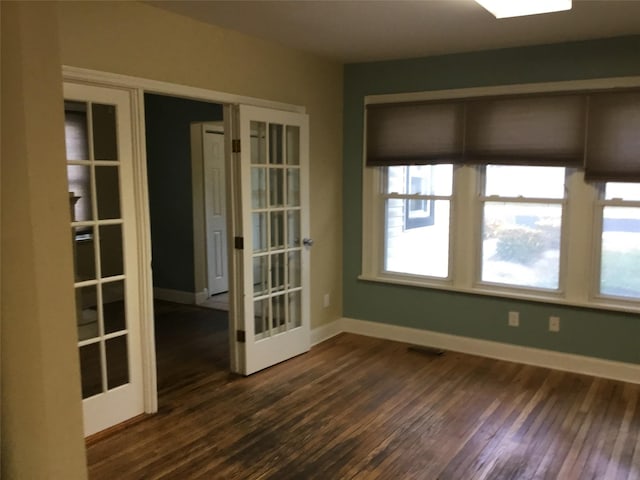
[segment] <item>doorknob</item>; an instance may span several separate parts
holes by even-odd
[[[309,247],[313,246],[313,239],[309,238],[304,238],[303,241],[303,245]]]

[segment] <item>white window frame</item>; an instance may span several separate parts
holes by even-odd
[[[494,195],[487,196],[485,192],[486,184],[486,165],[476,167],[479,183],[477,188],[478,214],[478,230],[476,234],[477,251],[476,258],[476,278],[474,286],[491,290],[498,290],[507,292],[515,290],[525,295],[538,293],[543,296],[556,297],[562,297],[564,293],[567,265],[565,253],[567,249],[564,240],[567,235],[567,206],[570,194],[568,186],[570,176],[576,172],[572,169],[565,167],[564,179],[565,185],[563,198],[554,199],[538,197],[527,197],[523,196],[513,197]],[[482,279],[483,267],[483,240],[482,236],[483,232],[484,208],[486,203],[521,204],[560,205],[562,209],[560,239],[560,253],[558,277],[558,288],[550,289],[528,286],[516,285],[487,281]]]
[[[640,200],[626,200],[618,198],[605,199],[606,182],[599,182],[597,186],[597,193],[594,223],[594,260],[592,266],[592,293],[591,298],[597,302],[614,302],[621,305],[628,305],[630,309],[637,305],[640,301],[628,298],[604,294],[600,291],[602,247],[602,236],[604,225],[604,210],[606,206],[633,208],[640,208]]]
[[[381,272],[386,275],[420,279],[427,278],[432,282],[439,284],[451,284],[452,280],[452,269],[451,254],[449,258],[447,272],[447,277],[425,276],[413,274],[389,271],[385,269],[385,263],[384,252],[386,249],[386,237],[385,233],[386,223],[385,204],[388,199],[398,199],[407,202],[411,200],[442,201],[449,201],[450,207],[449,232],[451,232],[451,223],[453,216],[451,212],[454,203],[455,181],[456,180],[452,180],[452,193],[450,196],[431,194],[410,194],[386,193],[387,188],[388,176],[386,169],[381,169],[381,194],[381,207],[383,211],[381,232],[382,236],[382,257],[380,258]],[[449,234],[449,242],[448,251],[452,252],[452,238]],[[453,177],[455,179],[455,170]]]
[[[480,281],[482,219],[482,168],[468,165],[454,166],[453,193],[450,212],[450,232],[449,279],[443,279],[384,271],[385,210],[385,169],[381,167],[366,167],[366,113],[363,111],[363,137],[362,259],[360,280],[405,285],[582,307],[629,312],[640,312],[640,302],[599,295],[599,264],[602,217],[600,185],[585,183],[583,172],[567,168],[566,191],[563,207],[559,287],[557,291],[510,286]],[[640,77],[620,77],[604,79],[462,89],[400,94],[373,95],[364,97],[365,105],[383,103],[452,99],[471,97],[632,87],[640,87]]]

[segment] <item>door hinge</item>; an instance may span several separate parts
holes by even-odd
[[[240,343],[245,343],[245,331],[241,330],[237,330],[236,333],[236,341]]]
[[[241,151],[241,146],[240,139],[233,139],[232,142],[232,153],[240,153]]]
[[[234,248],[239,250],[243,250],[244,248],[244,241],[243,237],[234,237]]]

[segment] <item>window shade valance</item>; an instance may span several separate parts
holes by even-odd
[[[617,181],[640,182],[640,91],[633,92],[605,93],[589,95],[588,133],[585,160],[585,179],[590,180]]]
[[[581,166],[583,160],[585,105],[586,101],[584,97],[574,96],[555,96],[551,97],[528,97],[469,101],[466,106],[466,141],[465,156],[469,162],[480,163],[560,165],[569,166]]]
[[[375,104],[367,106],[366,166],[450,163],[503,164],[561,166],[585,169],[586,178],[594,180],[640,181],[640,90],[624,90],[620,91],[565,93],[461,99],[434,102]]]
[[[462,157],[463,151],[464,121],[464,103],[452,103],[408,104],[382,104],[369,106],[367,110],[367,165],[399,165],[429,163],[446,163],[459,161]]]

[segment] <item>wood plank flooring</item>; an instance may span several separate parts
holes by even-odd
[[[407,345],[344,333],[314,348],[308,353],[245,379],[228,373],[226,313],[161,303],[156,320],[160,406],[159,413],[91,443],[87,448],[91,479],[409,479],[444,480],[493,479],[575,479],[640,480],[640,386],[454,353],[433,356],[407,349]]]

